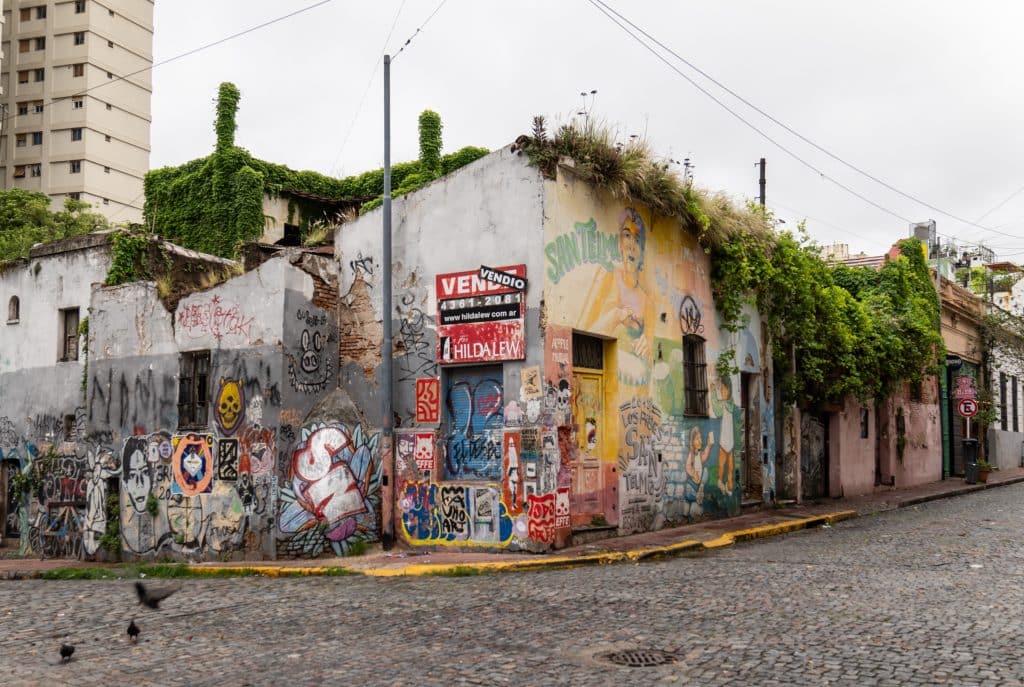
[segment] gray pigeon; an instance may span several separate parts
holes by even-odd
[[[166,588],[147,590],[143,583],[136,581],[135,585],[140,604],[142,604],[154,610],[159,610],[159,603],[177,591],[179,588]]]

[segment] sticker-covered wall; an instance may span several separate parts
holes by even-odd
[[[556,480],[546,468],[550,497],[533,506],[531,499],[541,498],[540,373],[544,355],[541,322],[543,246],[543,179],[524,159],[503,149],[394,202],[393,270],[380,268],[380,213],[374,211],[339,229],[335,239],[336,256],[341,267],[339,324],[343,341],[340,382],[374,427],[380,427],[381,278],[393,279],[394,385],[395,422],[393,527],[397,537],[412,546],[523,547],[551,543]],[[530,421],[526,416],[527,396],[535,408]]]
[[[343,523],[352,513],[351,491],[368,492],[373,475],[366,475],[366,461],[352,469],[353,455],[363,456],[374,447],[350,432],[348,442],[333,441],[311,450],[306,415],[320,397],[335,386],[338,337],[335,312],[317,307],[315,278],[283,259],[273,259],[253,271],[184,298],[168,313],[151,282],[95,289],[92,300],[91,351],[85,411],[88,434],[101,437],[120,491],[120,533],[125,554],[144,557],[167,555],[191,558],[274,557],[280,555],[319,555],[329,542],[341,546],[359,530]],[[297,473],[298,455],[316,455],[316,470],[304,465],[303,480]],[[362,505],[372,521],[378,510]]]

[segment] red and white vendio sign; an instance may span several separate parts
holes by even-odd
[[[525,291],[500,283],[500,278],[522,286],[526,284],[526,265],[520,264],[490,269],[441,274],[436,277],[438,332],[438,363],[449,364],[525,359],[524,323],[525,319]],[[483,277],[494,277],[495,281]]]

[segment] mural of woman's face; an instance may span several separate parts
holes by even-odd
[[[124,478],[125,491],[135,511],[141,513],[146,512],[146,504],[151,486],[151,478],[147,463],[146,457],[142,450],[136,449],[129,455]]]
[[[627,223],[620,231],[619,238],[619,246],[623,267],[626,272],[632,275],[638,274],[641,268],[643,259],[643,252],[640,243],[637,227],[631,223]]]

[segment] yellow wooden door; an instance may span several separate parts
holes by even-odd
[[[605,438],[604,433],[604,391],[602,372],[576,369],[574,373],[573,410],[577,455],[572,467],[572,525],[589,525],[596,516],[605,516],[604,480],[601,460]]]

